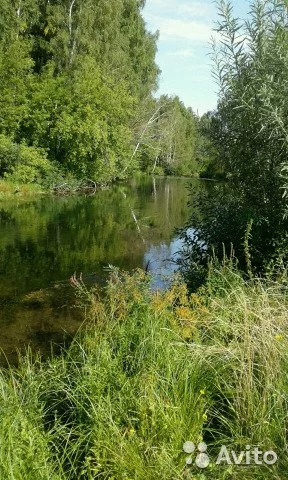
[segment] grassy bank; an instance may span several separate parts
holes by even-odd
[[[37,194],[41,194],[45,193],[45,189],[39,185],[35,184],[24,184],[0,179],[0,200],[5,198],[20,197],[24,197],[31,196]]]
[[[287,318],[288,297],[286,287],[275,284],[264,284],[257,281],[246,283],[230,268],[224,267],[219,271],[213,271],[206,286],[196,294],[188,295],[185,286],[177,281],[169,291],[153,294],[149,288],[149,280],[142,271],[131,276],[112,273],[105,300],[100,300],[96,291],[88,291],[80,282],[73,280],[80,303],[90,322],[78,335],[68,352],[44,364],[27,353],[18,370],[2,371],[0,382],[0,478],[10,480],[44,480],[108,479],[112,480],[201,479],[286,479],[287,455],[286,425],[288,410],[287,357],[288,353]],[[238,453],[248,445],[277,452],[279,458],[277,464],[256,466],[216,465],[215,460],[222,444]],[[188,469],[182,444],[187,441],[207,443],[211,462],[207,468],[200,469],[193,463]]]
[[[35,183],[23,183],[12,180],[0,180],[0,199],[13,198],[23,198],[38,195],[47,195],[62,196],[85,195],[94,195],[99,190],[110,186],[114,183],[98,183],[88,180],[78,180],[71,178],[64,180],[63,178],[59,183],[54,185],[51,183],[47,184]]]

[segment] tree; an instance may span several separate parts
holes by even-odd
[[[29,147],[43,148],[51,161],[59,164],[65,173],[69,172],[77,176],[88,176],[108,180],[128,174],[136,166],[137,160],[132,154],[132,116],[144,98],[150,98],[157,84],[158,68],[155,61],[157,35],[150,35],[140,12],[146,2],[131,0],[26,0],[0,0],[0,73],[1,99],[0,133],[10,137],[12,142],[25,143]]]
[[[250,187],[251,196],[257,196],[260,202],[266,203],[274,191],[279,197],[280,187],[284,185],[280,174],[287,161],[288,153],[288,108],[287,104],[288,86],[288,25],[287,2],[280,0],[253,0],[249,21],[240,23],[233,15],[232,3],[222,0],[218,4],[220,17],[218,29],[221,39],[220,46],[216,51],[217,76],[220,86],[220,98],[215,118],[214,139],[218,146],[220,155],[223,158],[226,174],[244,188]]]
[[[153,172],[158,171],[168,174],[183,175],[194,175],[198,173],[200,164],[199,162],[197,146],[198,139],[197,122],[197,117],[190,108],[186,108],[178,97],[170,97],[163,95],[158,101],[154,101],[150,107],[150,111],[146,112],[146,120],[142,121],[142,126],[138,126],[137,145],[139,150],[142,168],[147,169]]]

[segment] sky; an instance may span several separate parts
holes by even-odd
[[[159,84],[158,94],[178,95],[183,102],[201,115],[207,111],[215,108],[217,103],[217,87],[211,73],[211,66],[212,62],[209,53],[211,49],[209,43],[213,33],[214,23],[217,18],[217,12],[214,0],[147,0],[144,10],[144,16],[150,31],[155,32],[157,29],[160,33],[158,44],[157,62],[162,72]],[[232,0],[237,16],[244,17],[249,9],[249,0]]]

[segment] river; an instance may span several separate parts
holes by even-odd
[[[203,182],[178,178],[140,177],[98,192],[92,197],[76,196],[66,197],[36,196],[31,199],[14,198],[0,201],[0,308],[2,363],[5,355],[11,363],[15,361],[18,350],[22,351],[28,344],[45,355],[49,353],[51,342],[58,344],[69,341],[83,320],[82,314],[73,304],[74,291],[68,281],[72,274],[82,275],[87,284],[98,283],[104,285],[111,265],[130,271],[138,267],[144,268],[153,274],[153,287],[162,287],[166,277],[176,270],[175,260],[182,245],[176,231],[185,225],[192,211],[188,204],[188,196],[198,191]]]

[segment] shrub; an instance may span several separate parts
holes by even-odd
[[[12,169],[16,165],[18,158],[18,153],[19,147],[13,143],[11,139],[0,133],[0,176],[4,176],[4,174],[11,173]]]
[[[11,139],[2,134],[0,136],[0,175],[12,181],[22,183],[37,183],[41,184],[53,178],[57,172],[56,167],[47,159],[47,155],[45,151],[38,147],[28,146],[24,143],[18,144],[14,143]]]

